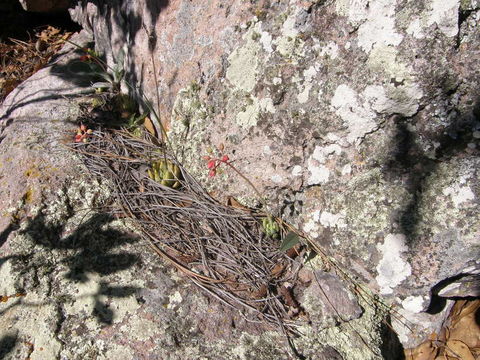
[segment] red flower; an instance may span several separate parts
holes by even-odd
[[[228,163],[229,159],[228,155],[224,155],[220,158],[213,158],[210,156],[205,156],[201,157],[206,161],[208,161],[207,163],[207,167],[209,170],[209,174],[208,172],[209,177],[213,177],[215,176],[217,172],[217,168],[223,163]]]
[[[209,160],[207,166],[208,169],[214,169],[216,166],[216,160],[212,159],[213,160]]]
[[[87,142],[87,138],[94,132],[92,130],[87,128],[88,127],[83,124],[79,124],[81,125],[77,128],[75,138],[74,136],[74,141],[77,142]]]

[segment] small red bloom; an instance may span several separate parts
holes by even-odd
[[[223,163],[229,165],[230,165],[228,155],[222,155],[221,157],[217,158],[210,156],[205,156],[201,157],[206,161],[207,161],[207,167],[209,170],[209,174],[208,172],[209,177],[213,177],[217,174],[217,170],[219,166]]]
[[[74,136],[74,141],[77,142],[87,142],[87,138],[93,133],[93,130],[87,128],[87,126],[83,124],[79,124],[81,125],[77,128],[75,138]]]
[[[210,169],[214,169],[216,166],[216,160],[212,159],[214,160],[209,160],[207,164],[207,168]]]

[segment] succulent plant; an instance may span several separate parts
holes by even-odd
[[[155,161],[151,164],[151,168],[147,170],[148,174],[150,178],[164,186],[171,187],[169,188],[177,189],[181,187],[182,173],[180,168],[169,160],[165,159]]]
[[[273,217],[271,216],[267,216],[262,219],[262,227],[265,234],[270,237],[276,240],[279,236],[280,229],[277,223]]]

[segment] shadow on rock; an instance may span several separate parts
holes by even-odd
[[[84,25],[90,32],[99,33],[95,40],[96,44],[90,43],[82,48],[78,47],[75,52],[78,56],[65,64],[53,64],[52,69],[52,74],[77,86],[90,86],[96,82],[105,82],[103,75],[99,77],[99,73],[105,73],[113,74],[113,69],[109,67],[105,68],[106,58],[112,56],[115,63],[120,56],[119,49],[112,48],[111,39],[116,38],[116,44],[125,44],[129,49],[129,60],[125,61],[121,60],[118,65],[124,72],[124,79],[128,82],[130,95],[141,96],[141,91],[143,80],[144,64],[130,60],[135,58],[133,43],[138,37],[138,33],[143,31],[148,39],[148,49],[152,54],[158,42],[156,26],[161,12],[169,6],[170,0],[143,0],[140,8],[134,2],[122,0],[82,0],[77,2],[76,8],[72,15],[73,20]],[[98,67],[94,59],[90,59],[90,63],[83,63],[79,59],[86,56],[85,48],[93,49],[95,44],[96,49],[102,49],[106,52],[99,57],[101,63]],[[92,25],[95,21],[95,29]]]
[[[0,340],[0,360],[4,359],[11,351],[14,348],[17,341],[17,336],[11,335],[4,335]]]
[[[435,133],[420,134],[412,130],[410,125],[414,125],[415,117],[410,121],[401,117],[395,119],[395,131],[390,148],[392,149],[392,160],[384,167],[383,172],[389,180],[404,178],[409,191],[413,195],[412,199],[398,216],[401,232],[406,235],[410,246],[416,236],[418,223],[420,218],[419,209],[422,199],[422,195],[426,190],[425,185],[429,177],[434,174],[441,163],[466,152],[468,145],[473,139],[473,134],[480,126],[480,98],[476,103],[471,112],[464,114],[459,114],[452,119],[451,123]],[[433,157],[425,153],[418,144],[419,138],[425,135],[431,140],[438,144]]]
[[[398,336],[392,328],[390,318],[388,318],[381,324],[382,326],[381,330],[382,338],[381,353],[383,358],[387,360],[405,360],[404,349],[398,337]]]
[[[137,239],[111,227],[110,223],[115,218],[106,214],[98,214],[93,216],[76,228],[71,234],[64,236],[65,225],[47,225],[43,216],[36,216],[21,233],[29,236],[34,243],[47,249],[59,251],[62,258],[59,262],[66,265],[68,269],[65,278],[72,281],[84,283],[90,280],[88,274],[110,275],[129,268],[138,263],[140,259],[137,255],[115,249],[127,244],[134,243]],[[92,296],[95,300],[94,314],[100,322],[110,324],[114,315],[113,311],[99,299],[103,296],[120,298],[130,296],[140,289],[135,287],[125,286],[112,286],[101,280],[98,292]]]

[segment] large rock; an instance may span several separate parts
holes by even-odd
[[[221,189],[220,194],[234,195],[249,205],[257,203],[255,192],[233,172],[228,171],[210,180],[201,157],[222,144],[237,168],[265,195],[274,210],[301,228],[349,271],[400,308],[403,315],[415,323],[417,330],[415,337],[399,324],[395,325],[405,346],[415,345],[438,325],[442,318],[437,303],[431,303],[431,289],[440,282],[445,283],[479,261],[478,149],[480,136],[479,71],[476,61],[480,54],[479,3],[458,0],[411,2],[405,0],[278,1],[221,1],[197,2],[174,0],[155,3],[147,0],[132,2],[111,0],[97,4],[81,0],[71,12],[73,18],[94,34],[97,47],[111,62],[122,48],[128,53],[125,66],[130,84],[156,105],[159,94],[159,116],[169,131],[171,142],[179,149],[186,167],[212,189]]]
[[[102,207],[111,201],[109,181],[95,178],[75,154],[64,145],[72,141],[90,92],[87,86],[91,79],[75,76],[81,51],[69,44],[57,57],[54,64],[38,72],[23,83],[6,98],[0,109],[1,128],[0,145],[0,249],[0,358],[5,359],[251,359],[291,359],[284,336],[274,328],[246,321],[243,314],[202,293],[180,273],[162,263],[140,239],[129,222],[116,219],[102,211]],[[342,313],[337,313],[305,268],[301,273],[305,290],[298,299],[310,317],[311,324],[304,323],[299,329],[303,336],[293,339],[298,351],[308,359],[376,359],[390,346],[384,339],[382,321],[385,313],[357,299],[335,275],[318,271],[314,274]],[[84,31],[70,40],[84,47],[91,39]]]

